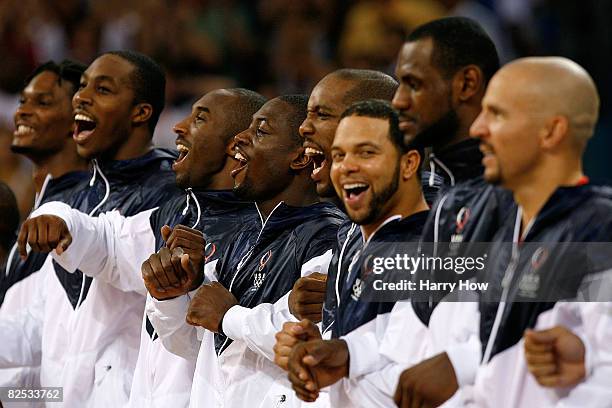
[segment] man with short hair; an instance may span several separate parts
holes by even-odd
[[[34,165],[33,178],[37,194],[34,210],[43,202],[56,201],[71,202],[73,198],[72,189],[87,177],[87,161],[78,155],[73,137],[74,123],[71,99],[79,86],[80,78],[87,66],[65,59],[60,64],[50,61],[37,67],[28,78],[22,91],[19,105],[14,115],[15,129],[11,150],[16,153],[25,155]],[[40,269],[46,258],[46,254],[30,253],[25,261],[21,261],[14,245],[3,279],[7,286],[0,293],[0,302],[2,313],[8,315],[22,309],[28,304],[31,283],[23,283],[9,291],[9,300],[7,304],[3,304],[5,292],[14,285]]]
[[[208,252],[205,261],[212,262],[218,260],[232,240],[233,234],[256,217],[254,206],[250,203],[239,201],[230,190],[233,183],[229,172],[237,162],[233,157],[233,137],[249,124],[252,116],[265,100],[260,94],[244,89],[220,89],[206,94],[194,104],[191,113],[174,127],[180,154],[173,166],[177,184],[186,194],[163,203],[157,208],[126,218],[114,211],[93,218],[59,203],[46,204],[37,210],[37,214],[46,218],[49,232],[47,236],[55,236],[55,241],[46,244],[53,249],[64,240],[70,240],[70,246],[62,248],[62,254],[52,253],[54,260],[68,270],[78,267],[87,275],[104,281],[125,291],[145,292],[141,271],[142,262],[160,262],[184,235],[206,239]],[[142,324],[140,346],[129,403],[134,406],[171,403],[177,406],[188,406],[195,363],[165,351],[145,314]],[[201,285],[202,276],[194,276],[179,285],[176,281],[162,296],[169,297],[184,295]],[[163,258],[152,254],[159,250]]]
[[[287,294],[298,277],[326,269],[331,257],[331,249],[338,226],[343,220],[342,213],[330,203],[320,203],[311,178],[311,159],[305,155],[298,129],[306,113],[306,95],[288,95],[270,100],[255,114],[249,128],[235,137],[237,158],[241,163],[232,172],[236,194],[246,200],[255,200],[261,217],[260,222],[244,226],[244,230],[231,244],[231,248],[207,276],[216,282],[205,284],[190,298],[186,296],[172,299],[158,299],[147,305],[147,312],[164,345],[171,351],[187,358],[197,355],[196,371],[193,382],[191,407],[220,405],[238,407],[271,406],[285,402],[291,405],[295,403],[281,370],[272,363],[274,338],[277,326],[288,319]],[[145,265],[143,271],[159,278],[177,273],[171,265],[173,257],[167,265]],[[182,263],[179,267],[189,272],[190,264]],[[189,324],[198,328],[184,325],[185,315]],[[160,294],[152,291],[154,298]],[[204,245],[193,241],[192,245]]]
[[[77,406],[117,406],[127,403],[140,337],[140,324],[144,309],[144,298],[141,293],[123,290],[103,280],[87,276],[78,269],[67,270],[48,257],[41,270],[44,275],[34,293],[28,310],[18,316],[0,321],[6,344],[0,356],[0,367],[11,367],[37,364],[41,359],[41,386],[62,386],[64,403]],[[180,193],[174,183],[171,165],[175,158],[174,153],[152,148],[152,132],[164,104],[165,76],[160,66],[145,55],[129,51],[118,51],[104,54],[97,58],[82,75],[79,89],[73,99],[75,129],[73,136],[80,156],[93,160],[93,173],[90,182],[81,184],[74,196],[73,208],[92,215],[117,209],[122,215],[130,216],[155,207]],[[48,237],[44,217],[25,221],[20,233],[20,255],[26,256],[26,242],[36,251],[50,252],[53,248],[48,245],[55,237]],[[63,240],[59,245],[64,246],[67,242]]]
[[[338,243],[339,249],[331,262],[327,296],[336,297],[335,307],[324,311],[324,329],[332,332],[333,340],[310,340],[294,347],[289,360],[281,348],[291,347],[282,340],[290,340],[286,333],[298,326],[311,337],[317,337],[317,328],[307,321],[296,323],[286,323],[283,331],[277,335],[279,341],[275,347],[277,363],[289,370],[289,376],[299,397],[309,402],[317,398],[318,389],[337,382],[338,377],[349,377],[348,358],[354,351],[349,347],[357,341],[365,342],[384,326],[384,321],[393,306],[393,302],[375,301],[370,298],[374,294],[368,287],[372,282],[371,272],[373,259],[394,258],[396,253],[405,243],[418,243],[428,212],[428,207],[423,196],[419,178],[421,155],[418,151],[404,144],[404,138],[399,128],[398,116],[387,102],[372,100],[351,105],[342,115],[332,147],[332,179],[337,193],[342,199],[351,221],[341,228],[349,228],[346,241]],[[332,406],[367,406],[382,404],[381,395],[370,393],[357,382],[347,378],[332,387],[330,394]],[[304,367],[312,373],[317,389],[304,388],[295,385],[304,373],[300,364],[310,358],[314,363]],[[387,274],[383,272],[377,276],[384,280]],[[348,336],[354,340],[347,342]]]

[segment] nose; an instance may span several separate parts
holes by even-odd
[[[89,87],[85,86],[77,91],[74,95],[72,101],[73,108],[75,108],[86,104],[91,105],[92,103]]]
[[[251,144],[251,129],[247,129],[234,136],[234,140],[236,144],[245,146]]]
[[[175,124],[173,128],[174,133],[178,135],[183,136],[188,133],[187,132],[188,126],[186,122],[187,122],[188,118],[186,118],[181,121]]]
[[[314,127],[312,126],[312,122],[310,118],[307,116],[305,120],[302,123],[299,128],[299,133],[302,138],[306,138],[308,136],[313,134],[314,132]]]
[[[32,115],[33,113],[29,104],[29,103],[25,102],[24,103],[20,103],[15,113],[14,118],[16,119],[28,117]]]
[[[396,91],[392,100],[392,105],[395,109],[400,110],[406,110],[410,108],[411,104],[410,95],[408,90],[406,90],[406,86],[401,84]]]
[[[472,124],[470,128],[470,137],[477,139],[485,139],[488,134],[488,130],[486,122],[485,113],[483,110]]]
[[[359,171],[359,165],[357,160],[356,160],[354,155],[347,153],[343,158],[338,164],[338,169],[341,174],[346,175],[355,173]]]

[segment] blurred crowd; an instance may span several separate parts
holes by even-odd
[[[29,165],[26,160],[10,153],[8,148],[13,127],[12,117],[24,79],[36,65],[48,60],[76,59],[89,64],[99,52],[117,49],[135,49],[151,56],[163,65],[168,74],[167,107],[161,118],[155,138],[157,145],[174,146],[172,126],[189,108],[194,98],[218,87],[241,86],[256,90],[267,96],[308,91],[323,75],[339,67],[371,68],[393,73],[396,54],[406,34],[420,24],[447,15],[467,16],[479,21],[496,43],[503,62],[520,56],[556,54],[572,58],[586,68],[595,79],[602,94],[602,117],[599,133],[612,131],[611,108],[607,101],[612,93],[612,27],[607,20],[612,14],[612,2],[595,0],[387,0],[118,0],[1,0],[0,5],[0,167],[0,180],[6,181],[18,195],[23,215],[30,208],[33,194]],[[603,151],[610,150],[611,142],[596,138],[587,159],[587,172],[597,179],[612,180]]]

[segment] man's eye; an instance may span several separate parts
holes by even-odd
[[[372,151],[362,151],[360,154],[361,157],[366,158],[372,157],[374,154],[374,152]]]
[[[98,86],[97,89],[97,91],[101,93],[106,94],[111,92],[109,88],[102,86]]]

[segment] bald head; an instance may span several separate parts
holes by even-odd
[[[599,106],[599,96],[594,82],[586,70],[576,63],[566,58],[558,57],[534,57],[519,59],[506,65],[493,77],[496,82],[505,82],[512,85],[514,92],[522,94],[521,98],[528,106],[528,111],[550,117],[557,115],[567,118],[569,126],[569,133],[580,146],[584,147],[587,141],[592,135],[598,118]]]

